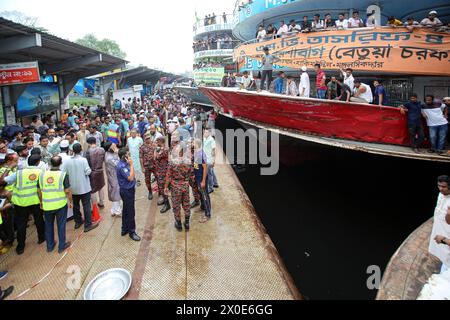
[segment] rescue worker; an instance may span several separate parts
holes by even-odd
[[[156,140],[157,145],[154,151],[154,172],[156,177],[158,188],[159,194],[163,196],[163,207],[159,213],[163,214],[170,210],[171,208],[168,196],[164,192],[165,186],[165,182],[169,161],[169,149],[165,145],[165,141],[166,143],[165,137],[161,136]]]
[[[187,232],[191,226],[189,225],[190,219],[190,203],[189,184],[190,180],[193,175],[193,168],[190,155],[186,146],[180,144],[180,138],[178,134],[174,133],[172,136],[172,143],[173,147],[170,153],[168,169],[166,176],[164,193],[167,197],[170,191],[175,221],[175,227],[178,231],[182,231],[181,214],[181,208],[182,206],[185,213],[185,220],[184,225]]]
[[[154,172],[154,156],[155,146],[152,141],[152,137],[148,132],[145,136],[144,144],[140,148],[140,156],[141,168],[143,168],[145,179],[145,183],[149,193],[148,196],[148,200],[153,200],[152,184],[151,177]],[[162,194],[162,192],[159,193]]]
[[[42,171],[37,166],[42,158],[38,155],[32,155],[28,160],[28,167],[20,170],[4,178],[4,181],[9,185],[13,185],[13,192],[11,202],[13,203],[15,210],[15,221],[17,228],[17,238],[18,244],[16,248],[17,255],[24,254],[26,238],[26,231],[29,214],[32,212],[38,235],[38,244],[41,244],[45,242],[45,226],[42,212],[40,208],[41,199],[38,193],[38,187],[39,177]]]
[[[44,212],[45,220],[45,237],[47,244],[47,252],[53,252],[56,246],[54,236],[54,222],[56,218],[59,243],[58,248],[58,253],[62,253],[71,246],[71,242],[66,242],[66,225],[68,208],[73,208],[73,202],[68,175],[59,169],[62,164],[62,157],[56,156],[50,160],[51,166],[50,171],[45,171],[41,173],[39,181],[39,191],[42,201],[42,208]]]
[[[135,189],[136,185],[135,172],[133,166],[133,162],[127,148],[122,148],[119,152],[120,161],[117,166],[117,177],[120,189],[120,194],[123,202],[122,225],[122,236],[126,236],[128,234],[131,239],[135,241],[141,241],[141,238],[136,234],[135,213]]]

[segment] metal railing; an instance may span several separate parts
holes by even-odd
[[[207,18],[208,17],[197,17],[198,21],[194,24],[194,30],[195,32],[201,28],[204,27],[215,25],[223,25],[232,24],[233,22],[233,15],[229,14],[225,14],[227,15],[219,15]]]
[[[287,38],[295,35],[301,33],[315,33],[329,31],[335,31],[350,30],[354,31],[363,30],[388,29],[393,28],[392,26],[378,26],[376,27],[369,27],[353,28],[349,28],[345,29],[333,27],[334,28],[325,28],[318,30],[301,31],[301,32],[297,31],[289,32],[282,35],[272,34],[274,35],[268,35],[261,39],[256,38],[241,43],[240,46],[257,43],[262,43],[276,39],[281,38]],[[439,32],[439,28],[431,28],[421,27],[438,32]],[[405,26],[399,26],[395,29],[401,29],[408,30]],[[414,27],[419,28],[418,25]]]
[[[239,41],[237,40],[225,41],[227,40],[217,41],[218,40],[206,43],[196,44],[193,45],[194,53],[202,51],[216,50],[229,49],[233,49],[239,45]]]

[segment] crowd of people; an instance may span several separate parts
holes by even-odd
[[[333,19],[331,14],[328,13],[322,18],[320,14],[315,14],[312,20],[307,15],[303,16],[303,20],[299,23],[295,20],[290,20],[288,25],[283,19],[277,27],[273,24],[269,24],[267,27],[259,26],[256,36],[257,41],[261,42],[270,40],[276,38],[285,37],[297,33],[301,33],[314,32],[328,30],[343,30],[355,28],[371,28],[380,26],[380,22],[376,20],[374,11],[368,12],[365,19],[361,17],[359,11],[354,10],[351,17],[349,19],[346,13],[340,13],[336,19]],[[411,32],[417,28],[429,28],[439,32],[450,32],[450,24],[444,24],[438,17],[437,11],[431,10],[427,17],[423,18],[420,22],[416,21],[414,17],[408,17],[406,21],[402,21],[393,16],[388,17],[388,21],[386,26],[395,27],[405,27]]]
[[[102,211],[105,207],[105,190],[111,205],[111,215],[122,219],[122,236],[128,236],[135,241],[140,241],[135,222],[135,190],[144,182],[148,192],[148,199],[157,201],[162,215],[173,210],[176,230],[190,230],[191,209],[200,206],[204,213],[199,223],[207,223],[211,217],[212,210],[210,195],[219,185],[214,171],[216,152],[214,133],[217,114],[213,111],[207,112],[201,108],[190,104],[185,97],[175,90],[163,90],[142,99],[115,100],[110,111],[103,107],[94,108],[81,106],[68,110],[58,119],[54,113],[40,117],[34,117],[28,127],[5,127],[0,142],[0,236],[1,241],[0,254],[7,253],[16,242],[15,252],[21,256],[25,250],[28,222],[32,214],[37,232],[39,245],[46,243],[47,252],[52,253],[56,247],[54,229],[55,219],[58,238],[58,252],[63,254],[72,244],[66,238],[66,225],[69,211],[73,211],[74,229],[84,228],[85,234],[99,227],[99,221],[95,221],[92,212],[97,205]],[[0,292],[0,300],[12,292],[12,287]],[[6,277],[7,271],[2,271],[0,278]],[[182,222],[181,209],[185,210]],[[191,189],[194,201],[190,201]]]
[[[227,49],[233,49],[236,43],[229,34],[225,33],[223,34],[219,34],[211,36],[211,35],[206,36],[203,38],[196,41],[193,45],[194,52],[202,51],[206,50]]]

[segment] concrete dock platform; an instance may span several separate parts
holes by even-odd
[[[413,233],[402,245],[392,258],[386,270],[377,296],[377,300],[417,300],[424,286],[433,274],[439,273],[441,265],[439,260],[428,252],[430,237],[433,225],[433,219],[430,219]]]
[[[212,219],[206,224],[199,224],[202,213],[197,207],[193,212],[190,232],[178,232],[173,226],[173,213],[160,214],[155,200],[147,200],[145,186],[138,188],[136,195],[136,222],[142,241],[138,243],[120,235],[121,219],[110,217],[110,203],[100,212],[103,219],[99,228],[85,235],[79,230],[75,231],[73,221],[67,224],[67,240],[73,242],[73,247],[64,255],[46,252],[45,244],[38,246],[36,233],[33,222],[29,223],[26,249],[22,256],[18,256],[13,248],[6,254],[0,257],[0,270],[9,270],[8,276],[0,282],[3,289],[12,284],[16,287],[9,299],[30,300],[59,300],[82,299],[84,290],[90,281],[98,274],[110,268],[125,268],[133,275],[133,284],[125,299],[132,300],[204,300],[248,299],[257,300],[288,300],[301,298],[277,251],[262,225],[231,166],[225,164],[215,167],[220,186],[211,196],[213,208]]]

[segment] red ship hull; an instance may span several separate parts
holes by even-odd
[[[398,108],[356,103],[348,103],[330,100],[310,99],[267,93],[259,93],[231,88],[216,88],[200,87],[199,89],[226,113],[230,114],[237,118],[241,117],[253,121],[290,130],[295,130],[302,133],[318,135],[325,137],[345,139],[373,143],[380,143],[398,145],[409,145],[409,138],[406,116],[401,114]]]

